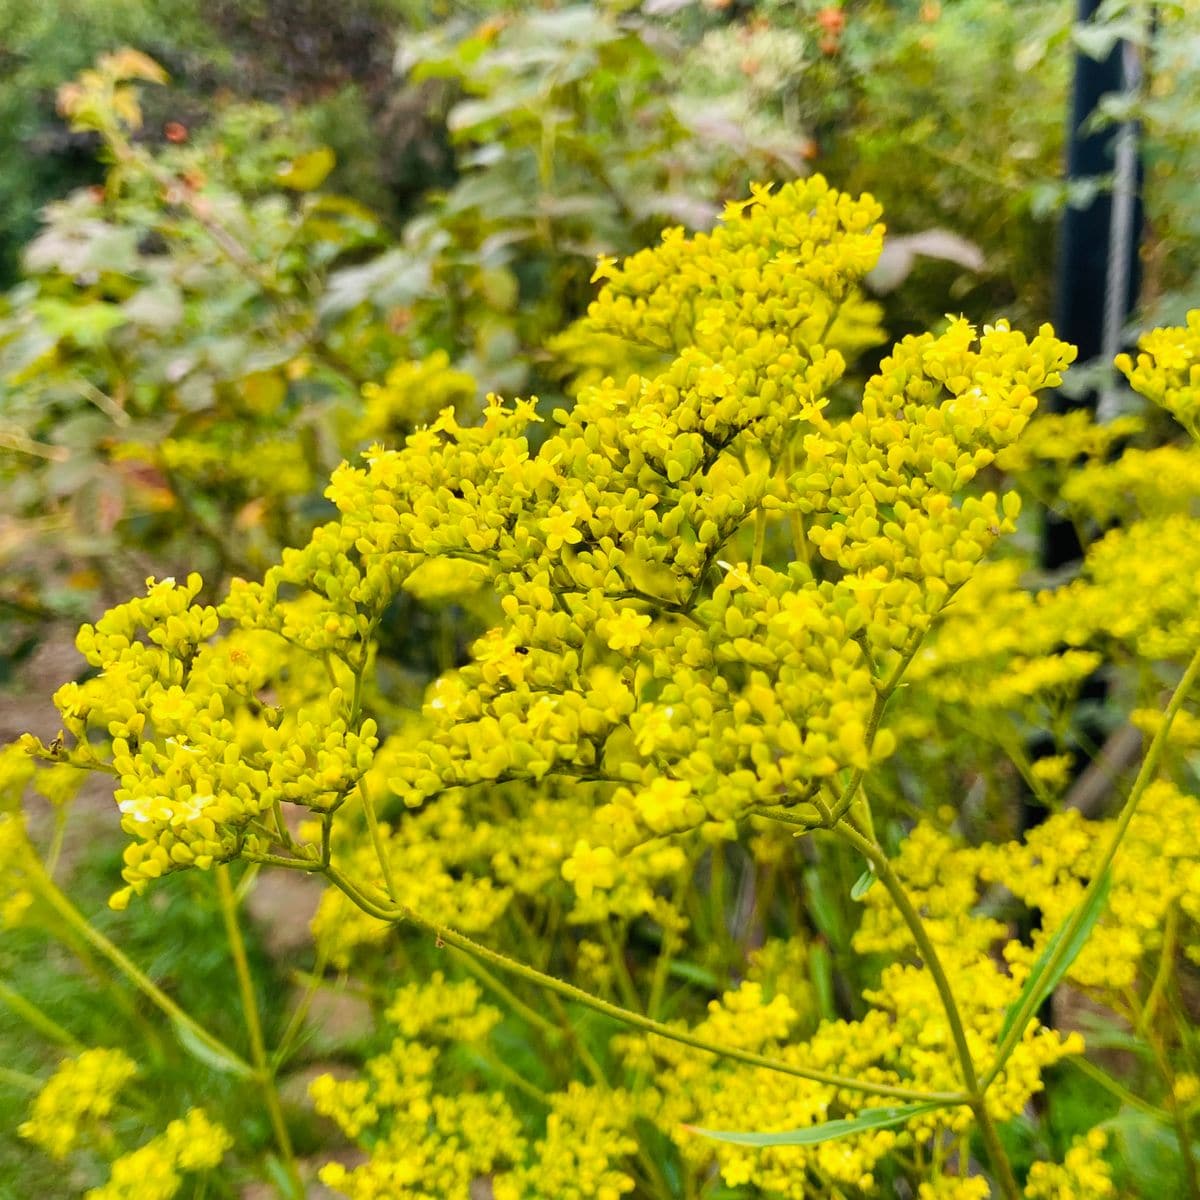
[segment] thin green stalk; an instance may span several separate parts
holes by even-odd
[[[1154,1037],[1147,1040],[1153,1053],[1158,1071],[1165,1085],[1168,1110],[1176,1135],[1187,1181],[1188,1196],[1193,1200],[1200,1200],[1200,1181],[1193,1144],[1186,1113],[1175,1097],[1175,1075],[1165,1054]]]
[[[71,929],[99,954],[106,959],[164,1014],[178,1025],[188,1030],[196,1040],[218,1055],[249,1074],[253,1073],[251,1066],[218,1038],[205,1029],[164,992],[113,943],[86,919],[57,885],[44,876],[37,884],[40,893]]]
[[[622,1002],[632,1010],[641,1010],[642,1003],[626,961],[623,947],[610,922],[606,920],[600,924],[601,934],[609,953]]]
[[[1138,1109],[1164,1123],[1168,1123],[1171,1118],[1167,1112],[1140,1098],[1107,1073],[1082,1056],[1072,1056],[1064,1061],[1091,1079],[1105,1090],[1109,1092],[1122,1103]]]
[[[1173,903],[1168,908],[1166,915],[1162,946],[1158,966],[1150,989],[1135,1028],[1135,1033],[1139,1036],[1145,1036],[1159,1001],[1169,981],[1175,958],[1178,923],[1178,906]]]
[[[571,1022],[570,1017],[558,996],[550,992],[548,999],[558,1019],[560,1029],[567,1039],[595,1085],[608,1090],[609,1085],[607,1077],[602,1067],[583,1041]]]
[[[465,969],[477,977],[490,990],[502,999],[507,1006],[517,1015],[547,1036],[557,1040],[563,1036],[562,1030],[533,1009],[518,997],[512,990],[472,956],[452,946],[452,952]]]
[[[869,751],[873,746],[887,705],[924,640],[924,630],[914,630],[901,653],[900,659],[888,680],[877,684],[877,695],[866,727],[865,740]],[[858,768],[853,773],[849,782],[831,809],[826,825],[831,829],[850,810],[867,773],[866,768]]]
[[[492,1053],[478,1046],[471,1046],[470,1052],[484,1068],[493,1072],[505,1080],[511,1085],[541,1105],[550,1107],[550,1097],[543,1091],[527,1080]]]
[[[305,1188],[299,1172],[265,1043],[244,941],[239,922],[228,864],[220,864],[216,869],[219,900],[233,960],[247,1033],[249,1038],[255,1077],[259,1082],[280,1155],[294,1195],[298,1197],[305,1195]]]
[[[1055,948],[1043,965],[1039,978],[1054,978],[1071,947],[1078,929],[1088,914],[1089,902],[1102,884],[1126,834],[1144,793],[1156,775],[1173,721],[1200,673],[1200,650],[1198,650],[1187,667],[1164,712],[1163,719],[1149,746],[1133,785],[1119,815],[1105,851],[1082,897],[1064,926]],[[985,1089],[998,1076],[1024,1032],[1037,1007],[1040,989],[1027,983],[1022,1001],[1007,1035],[998,1047],[995,1062],[984,1081]]]
[[[383,843],[375,809],[367,788],[365,778],[359,778],[358,791],[373,847],[382,875],[387,893],[394,902],[398,899],[390,858]]]
[[[846,822],[841,822],[833,830],[855,847],[869,862],[897,908],[914,939],[925,966],[933,979],[947,1019],[969,1103],[981,1133],[991,1165],[1002,1193],[1009,1200],[1019,1200],[1020,1191],[991,1116],[986,1107],[985,1087],[981,1087],[953,989],[923,920],[907,893],[883,848]]]
[[[327,958],[324,944],[318,943],[314,965],[311,973],[303,977],[304,989],[300,999],[292,1013],[271,1057],[272,1070],[277,1071],[286,1060],[305,1023],[317,991],[321,986]]]
[[[81,1051],[84,1047],[71,1033],[51,1019],[35,1005],[6,983],[0,979],[0,1001],[33,1028],[50,1040],[75,1052]]]
[[[0,1084],[30,1093],[38,1093],[43,1086],[43,1081],[35,1076],[19,1071],[4,1067],[0,1067]]]
[[[667,979],[674,956],[681,944],[680,940],[676,932],[668,926],[664,926],[662,939],[655,967],[646,1012],[652,1018],[657,1018],[661,1010]],[[671,902],[673,908],[678,908],[692,875],[691,865],[687,864],[676,879]]]
[[[340,889],[361,909],[380,920],[393,922],[408,921],[427,931],[444,944],[454,946],[502,971],[516,975],[546,990],[631,1026],[708,1053],[841,1089],[911,1101],[937,1101],[949,1104],[966,1103],[969,1099],[961,1092],[928,1092],[897,1085],[879,1084],[803,1066],[717,1044],[597,997],[573,985],[488,948],[457,932],[430,920],[409,907],[394,907],[365,893],[331,864],[326,871],[332,883]]]
[[[53,878],[61,855],[69,812],[69,806],[65,804],[56,808],[52,838],[46,857],[44,869],[49,877]]]
[[[751,569],[761,566],[764,551],[767,519],[766,509],[760,505],[755,512],[754,535],[751,563]]]
[[[895,872],[887,855],[879,846],[846,823],[842,823],[834,831],[858,850],[872,867],[876,876],[883,884],[903,918],[933,979],[945,1012],[967,1092],[971,1095],[979,1095],[979,1082],[952,987],[922,919]]]

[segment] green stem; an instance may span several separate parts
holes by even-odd
[[[387,894],[394,902],[398,899],[390,858],[383,843],[376,812],[365,782],[365,778],[359,778],[358,789],[364,815],[368,828],[372,844],[381,872]]]
[[[265,1043],[244,941],[241,931],[228,864],[220,864],[216,869],[219,900],[235,969],[240,997],[254,1065],[254,1074],[260,1085],[276,1141],[294,1196],[302,1197],[306,1192],[300,1176]]]
[[[503,1000],[506,1005],[517,1015],[547,1036],[556,1040],[563,1036],[562,1030],[533,1009],[518,997],[512,990],[472,956],[456,948],[452,948],[454,954],[462,964],[464,968],[477,977],[486,987]]]
[[[1164,1123],[1170,1123],[1171,1117],[1167,1112],[1140,1098],[1103,1070],[1081,1056],[1074,1056],[1065,1060],[1073,1067],[1091,1079],[1105,1090],[1109,1092],[1122,1103],[1138,1109]]]
[[[289,1020],[271,1058],[272,1070],[277,1072],[286,1061],[294,1042],[303,1028],[317,991],[322,983],[326,965],[327,955],[323,944],[318,944],[312,972],[303,978],[304,991]]]
[[[981,1087],[954,992],[925,924],[881,846],[846,822],[841,822],[833,830],[857,849],[869,862],[900,913],[935,984],[950,1030],[969,1103],[979,1128],[1001,1191],[1010,1200],[1019,1200],[1020,1191],[991,1116],[986,1107],[985,1089]]]
[[[972,1095],[980,1094],[979,1083],[956,1000],[947,975],[922,919],[895,872],[888,857],[880,846],[843,822],[834,831],[858,850],[872,867],[876,876],[884,885],[910,931],[926,967],[933,979],[945,1012],[967,1092]]]
[[[915,656],[924,639],[924,630],[914,630],[901,653],[901,657],[890,677],[884,682],[877,684],[877,694],[868,722],[865,739],[868,750],[873,747],[887,704],[899,685],[905,672]],[[858,768],[853,773],[849,782],[832,808],[826,824],[829,828],[835,826],[850,809],[867,774],[866,768]]]
[[[84,917],[59,887],[43,875],[36,883],[40,893],[72,930],[130,981],[144,996],[177,1025],[187,1029],[197,1041],[247,1074],[253,1074],[251,1066],[219,1039],[201,1026],[160,988],[113,943]]]
[[[628,1008],[639,1011],[642,1007],[642,1003],[627,964],[622,940],[618,938],[609,921],[605,920],[600,925],[601,934],[609,954],[621,999]]]
[[[765,543],[767,516],[766,509],[760,505],[755,511],[754,538],[751,562],[751,569],[761,566]]]
[[[391,922],[408,921],[432,934],[440,943],[453,946],[502,971],[516,975],[542,988],[628,1025],[718,1056],[837,1088],[910,1101],[938,1101],[949,1104],[967,1102],[968,1097],[956,1092],[927,1092],[898,1085],[877,1084],[812,1068],[798,1066],[776,1059],[720,1045],[601,999],[573,985],[486,947],[448,928],[430,920],[408,907],[393,907],[366,894],[331,864],[326,871],[331,882],[340,889],[361,909],[378,919]]]
[[[38,1093],[43,1086],[43,1081],[36,1077],[10,1068],[0,1067],[0,1084],[30,1093]]]
[[[1173,903],[1168,907],[1159,962],[1151,987],[1136,1026],[1135,1033],[1140,1037],[1145,1035],[1159,1001],[1169,981],[1175,958],[1178,921],[1178,906]]]
[[[23,996],[0,979],[0,1001],[33,1028],[50,1040],[76,1053],[85,1048],[69,1031],[59,1025]]]
[[[59,861],[63,845],[69,810],[69,805],[61,805],[55,811],[54,825],[52,839],[46,858],[44,868],[48,876],[53,877]]]
[[[1055,978],[1066,954],[1070,951],[1078,929],[1088,915],[1089,903],[1104,881],[1146,790],[1156,775],[1173,721],[1200,673],[1200,649],[1188,665],[1165,710],[1163,719],[1149,746],[1133,785],[1119,815],[1105,851],[1083,895],[1057,938],[1055,949],[1043,964],[1039,978]],[[1041,989],[1031,982],[1026,983],[1023,999],[1007,1035],[998,1047],[995,1062],[984,1081],[985,1089],[995,1080],[1019,1041],[1036,1009]]]

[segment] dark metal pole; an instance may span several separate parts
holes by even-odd
[[[1057,334],[1078,347],[1080,364],[1100,357],[1104,343],[1105,306],[1110,287],[1124,281],[1124,296],[1116,297],[1126,318],[1132,310],[1137,290],[1138,268],[1137,249],[1142,218],[1140,198],[1135,197],[1132,213],[1132,235],[1126,239],[1125,262],[1110,261],[1110,239],[1114,206],[1112,191],[1106,190],[1094,196],[1087,205],[1066,208],[1062,219],[1058,257],[1055,323]],[[1077,52],[1067,143],[1066,174],[1068,182],[1114,173],[1119,131],[1113,127],[1084,134],[1081,129],[1104,95],[1125,90],[1129,81],[1123,66],[1127,45],[1119,41],[1101,62]],[[1043,564],[1051,570],[1079,559],[1080,547],[1071,524],[1048,513],[1043,538]],[[1095,410],[1099,395],[1091,391],[1070,400],[1059,393],[1052,402],[1058,412],[1080,407]],[[1099,8],[1099,0],[1079,0],[1078,21],[1087,22]]]

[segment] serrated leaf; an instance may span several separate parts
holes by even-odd
[[[931,1102],[892,1107],[871,1108],[852,1118],[835,1120],[795,1130],[766,1133],[719,1131],[684,1125],[689,1131],[719,1142],[755,1147],[814,1145],[872,1130],[900,1125],[917,1116],[944,1108],[944,1104]]]
[[[1045,944],[1020,994],[1008,1009],[999,1036],[999,1041],[1003,1042],[1022,1008],[1026,1007],[1031,995],[1035,1001],[1028,1009],[1033,1013],[1041,1006],[1057,986],[1086,943],[1106,904],[1111,884],[1111,870],[1105,872],[1098,887],[1086,900],[1080,923],[1074,932],[1063,956],[1050,974],[1045,974],[1046,965],[1056,953],[1080,909],[1074,909]]]
[[[196,1059],[218,1072],[242,1078],[252,1078],[254,1073],[248,1064],[237,1058],[225,1053],[201,1039],[191,1027],[177,1019],[172,1019],[172,1026],[182,1046]]]

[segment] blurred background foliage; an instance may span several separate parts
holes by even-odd
[[[1070,0],[757,0],[620,0],[583,4],[356,0],[337,6],[268,0],[0,3],[0,335],[0,611],[7,661],[36,643],[36,623],[122,597],[148,572],[202,570],[217,588],[232,573],[255,571],[326,512],[319,492],[331,466],[377,439],[394,440],[448,402],[462,408],[489,391],[538,395],[549,408],[588,370],[588,350],[569,330],[590,299],[596,256],[625,254],[674,224],[703,229],[751,180],[778,181],[819,169],[839,188],[873,191],[885,205],[892,237],[872,281],[889,340],[939,323],[949,303],[975,321],[1003,312],[1022,325],[1046,319],[1052,308],[1055,220],[1066,204],[1086,199],[1109,181],[1060,182],[1071,64],[1076,49],[1102,57],[1121,36],[1140,49],[1146,81],[1136,94],[1106,97],[1092,123],[1137,118],[1146,132],[1145,306],[1155,320],[1177,320],[1195,301],[1200,232],[1186,167],[1199,131],[1192,102],[1200,66],[1200,17],[1189,2],[1143,5],[1107,0],[1091,27],[1075,29]],[[62,86],[105,54],[109,75],[86,113],[64,120]],[[122,46],[134,46],[162,71],[120,65]],[[138,93],[134,109],[113,98],[128,86]]]
[[[1194,2],[1157,4],[1157,24],[1144,20],[1146,6],[1109,0],[1092,27],[1075,29],[1073,0],[657,0],[580,4],[436,3],[430,0],[0,0],[0,678],[50,634],[138,591],[143,577],[200,570],[214,593],[234,574],[255,575],[329,512],[321,493],[333,465],[376,441],[393,443],[448,404],[465,413],[492,389],[558,404],[592,365],[587,340],[571,327],[592,298],[595,259],[652,243],[666,224],[702,229],[753,180],[778,181],[819,169],[839,189],[873,191],[884,204],[891,237],[872,282],[880,308],[863,305],[860,374],[876,362],[870,331],[880,317],[889,340],[940,323],[948,303],[972,319],[1037,324],[1052,311],[1056,218],[1108,181],[1067,187],[1060,179],[1073,52],[1105,55],[1119,35],[1139,47],[1147,77],[1136,95],[1106,98],[1093,122],[1139,119],[1145,132],[1145,238],[1140,322],[1177,321],[1200,302],[1200,213],[1192,183],[1200,128],[1200,11]],[[458,611],[408,600],[386,652],[421,680],[454,660],[473,627]],[[64,1013],[85,1008],[92,984],[47,957],[33,938],[7,943],[0,972],[24,977]],[[130,936],[157,978],[185,980],[177,946],[212,946],[214,933],[181,933],[187,898],[175,910],[144,914]],[[815,869],[805,879],[821,939],[836,961],[813,971],[827,1016],[849,957],[849,911],[836,895],[823,904]],[[49,1194],[34,1155],[17,1148],[0,1169],[26,1195]],[[77,872],[98,899],[113,875],[112,849],[101,842]],[[198,989],[198,1013],[222,1021],[218,991]],[[1027,465],[1026,475],[1075,462],[1079,446],[1066,438],[1067,456]],[[50,1061],[29,1050],[15,1065],[32,1072]],[[951,775],[964,743],[939,748]],[[198,1095],[215,1085],[202,1071],[187,1083]],[[260,955],[254,963],[265,988],[275,968]],[[8,1018],[0,1009],[0,1040],[13,1044]],[[1099,1103],[1081,1090],[1070,1111]]]

